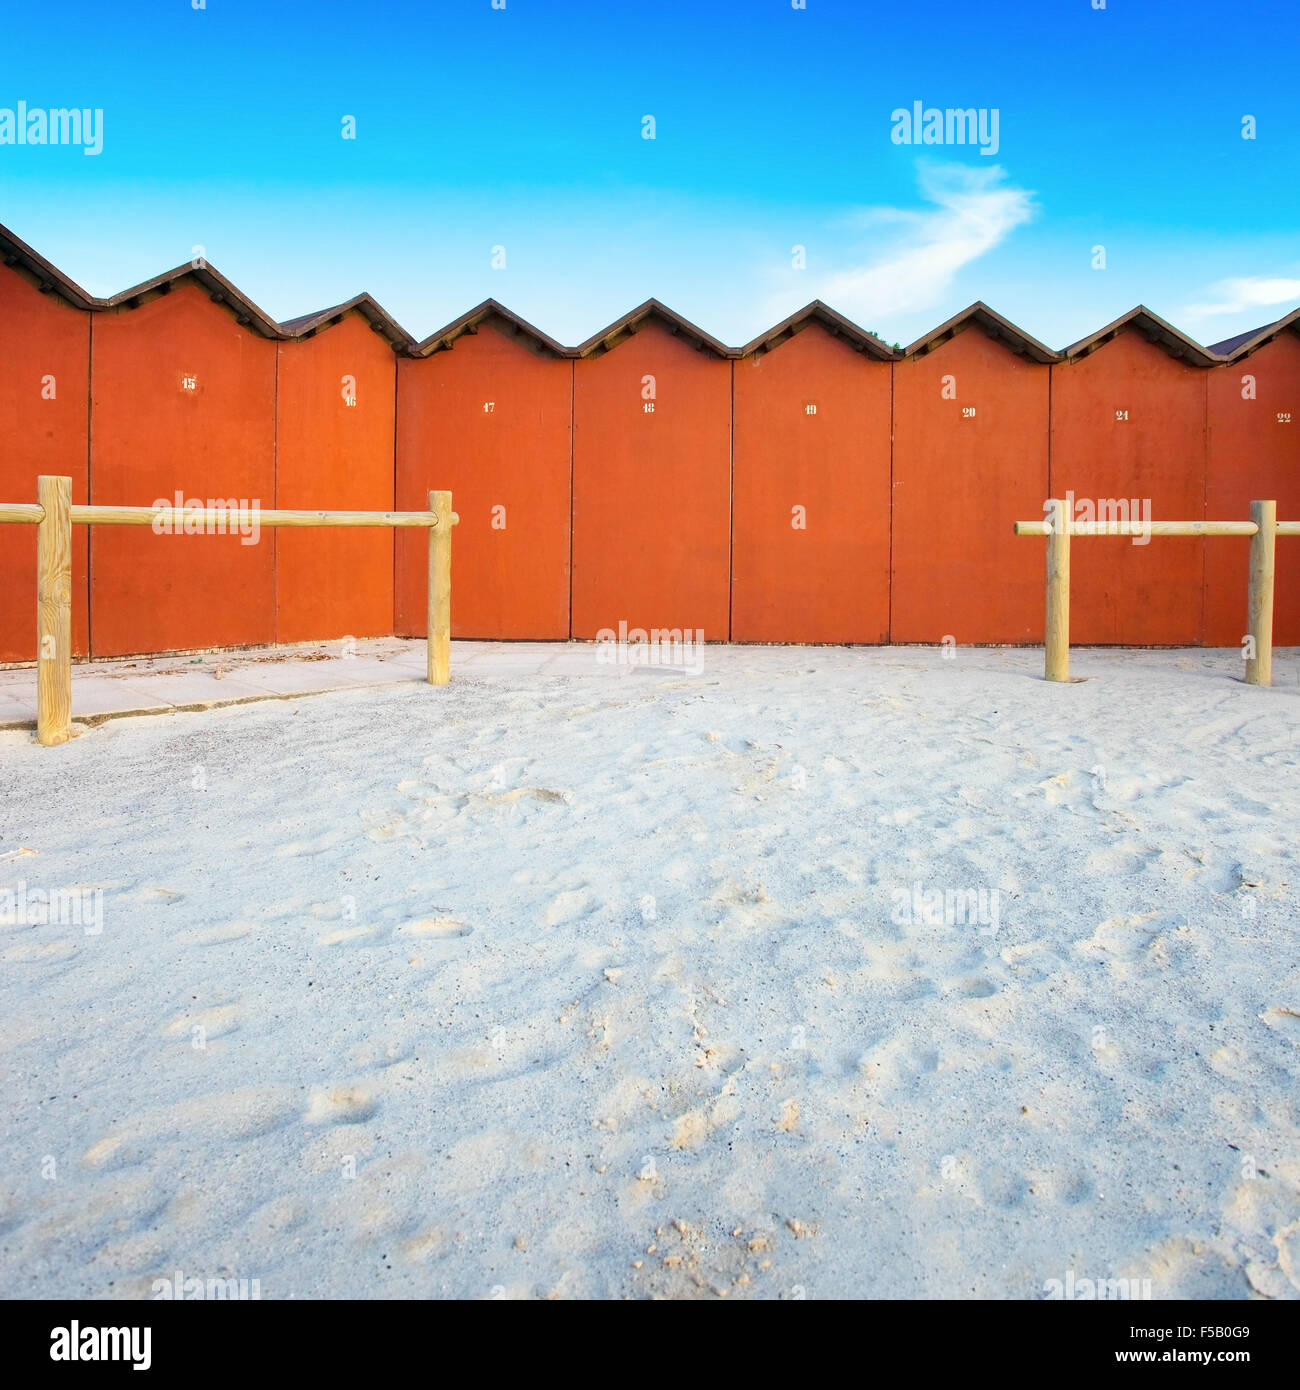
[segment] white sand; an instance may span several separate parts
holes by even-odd
[[[103,888],[103,933],[60,924],[0,927],[0,1054],[5,1112],[0,1150],[0,1266],[6,1295],[147,1296],[160,1277],[256,1277],[263,1296],[1041,1296],[1052,1278],[1150,1278],[1154,1297],[1300,1297],[1300,777],[1300,655],[1280,653],[1272,692],[1242,686],[1232,652],[1076,652],[1077,686],[1044,685],[1039,651],[708,649],[703,673],[460,676],[443,692],[418,684],[104,724],[59,751],[0,733],[0,886]],[[897,922],[893,891],[998,890],[999,929]]]

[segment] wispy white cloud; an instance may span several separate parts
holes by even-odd
[[[1300,300],[1300,279],[1255,276],[1231,278],[1218,281],[1209,291],[1215,298],[1207,302],[1189,305],[1183,311],[1188,317],[1199,318],[1240,313],[1250,309],[1288,304]]]
[[[867,263],[830,274],[822,283],[819,297],[865,322],[891,314],[928,309],[943,301],[955,276],[967,265],[992,250],[1035,215],[1034,193],[1010,184],[1001,166],[976,169],[961,164],[922,165],[919,175],[920,196],[932,206],[924,209],[870,208],[853,215],[856,228],[889,232],[890,243]]]

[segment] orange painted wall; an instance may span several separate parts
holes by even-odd
[[[1205,517],[1207,369],[1184,365],[1134,331],[1126,331],[1075,363],[1053,367],[1051,494],[1062,497],[1071,490],[1077,499],[1150,499],[1152,520],[1197,520]],[[1076,644],[1196,644],[1201,641],[1205,540],[1192,538],[1161,538],[1141,547],[1118,537],[1082,539],[1072,545],[1071,641]],[[1128,419],[1116,419],[1118,411],[1128,411]]]
[[[607,353],[574,363],[573,637],[591,638],[626,621],[631,628],[700,629],[706,641],[729,637],[730,429],[731,362],[699,352],[652,321]],[[643,377],[655,377],[654,413],[643,411]]]
[[[183,281],[170,293],[135,309],[95,314],[92,337],[91,496],[94,503],[148,505],[181,489],[187,498],[248,499],[269,507],[274,496],[276,344],[241,326],[195,282]],[[93,654],[99,656],[271,642],[274,635],[274,530],[262,530],[257,545],[242,546],[240,536],[173,536],[153,534],[148,527],[95,527],[91,543],[91,625]],[[186,374],[198,379],[195,392],[181,390]]]
[[[1276,499],[1279,520],[1300,520],[1300,336],[1286,333],[1230,367],[1213,368],[1208,374],[1208,414],[1207,517],[1218,520],[1248,519],[1252,499]],[[1246,630],[1249,540],[1219,537],[1206,543],[1205,640],[1208,645],[1239,646]],[[1276,544],[1274,639],[1276,645],[1300,645],[1300,538],[1280,538]],[[1255,400],[1242,397],[1244,376],[1254,377]]]
[[[280,508],[389,511],[394,508],[394,455],[396,360],[389,344],[361,315],[352,312],[343,321],[300,343],[278,345],[276,503]],[[393,633],[394,540],[391,529],[284,529],[276,534],[276,641],[289,642],[346,636],[367,637]],[[352,406],[345,403],[345,378],[351,378]]]
[[[889,628],[890,438],[891,364],[869,359],[812,324],[768,353],[735,362],[733,518],[732,638],[740,642],[886,642]],[[792,508],[804,507],[806,529],[795,529]]]
[[[87,436],[90,314],[43,293],[15,269],[0,266],[0,501],[36,503],[38,475],[71,476],[73,503],[87,501]],[[36,657],[36,526],[23,525],[0,525],[0,661],[30,661]],[[83,526],[73,530],[73,655],[84,656],[88,649],[87,532]],[[42,398],[52,388],[53,400]],[[52,387],[42,380],[52,376]]]
[[[426,510],[430,489],[451,490],[459,520],[453,539],[453,636],[458,638],[560,640],[568,637],[572,365],[567,359],[541,355],[485,324],[429,358],[399,361],[397,505],[406,510]],[[427,615],[427,540],[425,534],[402,530],[397,537],[397,631],[404,635],[425,635]]]
[[[1042,641],[1044,594],[1042,546],[1013,536],[1013,520],[1040,516],[1048,490],[1049,368],[1020,358],[972,325],[928,354],[894,364],[893,568],[891,636],[894,642],[936,642],[951,634],[958,644]],[[943,398],[943,377],[955,378],[956,399]]]
[[[590,639],[603,627],[702,628],[708,640],[842,642],[1041,642],[1043,619],[1043,547],[1011,535],[1011,520],[1041,516],[1045,496],[1150,498],[1155,518],[1245,518],[1252,497],[1276,496],[1283,519],[1300,518],[1300,335],[1286,334],[1230,368],[1192,368],[1128,330],[1078,362],[1047,368],[1017,357],[972,325],[925,356],[891,365],[870,361],[813,324],[762,357],[731,362],[701,353],[652,318],[610,352],[576,362],[539,353],[488,323],[427,359],[400,359],[359,314],[303,343],[274,343],[241,326],[194,281],[137,308],[88,314],[40,292],[16,269],[0,267],[0,498],[33,499],[39,472],[72,475],[74,501],[147,504],[159,497],[252,498],[269,507],[424,508],[429,487],[451,487],[461,519],[455,538],[454,636],[465,638]],[[426,546],[422,532],[265,532],[255,547],[231,537],[164,537],[139,528],[74,529],[74,638],[78,654],[111,655],[424,630]],[[1158,539],[1145,548],[1105,537],[1075,544],[1071,635],[1074,643],[1239,644],[1244,624],[1248,542]],[[34,658],[35,528],[0,531],[0,661]],[[1300,644],[1300,542],[1279,542],[1276,642]],[[343,404],[343,377],[355,377],[357,406]],[[654,412],[645,412],[644,377],[656,378]],[[808,530],[790,527],[794,505],[807,508]],[[1241,399],[1242,376],[1255,377],[1256,400]],[[42,400],[42,377],[55,377],[56,399]],[[957,381],[954,400],[940,392],[946,375]]]

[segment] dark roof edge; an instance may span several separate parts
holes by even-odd
[[[0,263],[21,265],[37,282],[42,293],[54,292],[75,308],[89,310],[98,307],[99,301],[4,226],[0,224]]]
[[[614,347],[652,317],[699,349],[725,359],[737,359],[770,350],[814,321],[879,360],[910,358],[929,352],[972,321],[1009,349],[1039,363],[1070,362],[1087,355],[1128,328],[1135,328],[1172,356],[1206,367],[1238,361],[1288,329],[1300,334],[1300,307],[1261,329],[1205,347],[1141,305],[1058,353],[979,301],[916,340],[900,353],[818,299],[739,348],[729,347],[656,299],[649,299],[576,347],[568,348],[491,298],[418,343],[368,292],[327,310],[277,323],[206,261],[183,265],[105,299],[92,296],[4,226],[0,224],[0,262],[21,267],[43,293],[53,293],[77,309],[99,311],[128,307],[154,293],[166,293],[175,283],[192,276],[213,298],[266,338],[298,342],[329,327],[350,312],[362,314],[399,354],[429,356],[494,317],[545,354],[570,358],[595,356]]]
[[[300,342],[315,336],[340,322],[350,313],[355,312],[365,319],[373,330],[383,335],[396,352],[404,356],[414,351],[416,345],[413,337],[366,291],[336,306],[281,322],[279,328],[285,339]]]
[[[570,351],[570,355],[583,358],[599,355],[612,349],[636,331],[644,323],[652,319],[659,321],[672,333],[692,341],[693,348],[710,352],[718,357],[730,360],[742,355],[740,350],[729,347],[653,297],[610,324]]]
[[[213,300],[228,307],[240,322],[249,324],[264,337],[281,340],[286,337],[279,324],[250,300],[231,282],[204,260],[197,263],[191,262],[163,273],[97,303],[95,307],[103,310],[137,307],[134,303],[155,292],[168,293],[175,284],[191,277],[206,289]]]
[[[1229,363],[1235,362],[1249,355],[1288,329],[1300,335],[1300,306],[1273,323],[1212,345],[1210,350]]]
[[[1067,361],[1074,361],[1091,353],[1127,329],[1134,328],[1172,357],[1185,359],[1198,366],[1212,366],[1221,364],[1225,359],[1188,336],[1142,305],[1138,305],[1109,324],[1066,348],[1063,355]]]
[[[834,336],[843,339],[856,349],[877,360],[894,361],[902,355],[874,334],[864,329],[819,300],[814,300],[789,317],[758,336],[736,351],[738,357],[747,357],[769,351],[787,340],[810,324],[817,323]]]
[[[413,344],[411,351],[414,356],[427,357],[440,350],[449,349],[459,337],[467,333],[474,333],[480,325],[495,318],[501,320],[510,334],[526,337],[542,354],[565,358],[574,355],[574,350],[567,348],[495,300],[489,298],[418,343]]]
[[[1052,364],[1062,360],[1062,354],[1048,347],[981,301],[977,301],[929,332],[920,337],[903,350],[902,357],[909,359],[929,352],[952,337],[967,324],[973,322],[995,341],[1000,342],[1010,350],[1040,364]]]

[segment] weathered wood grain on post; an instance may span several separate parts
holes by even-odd
[[[49,746],[65,743],[70,736],[72,612],[71,478],[43,475],[38,478],[38,500],[44,515],[38,526],[37,581],[37,734],[40,745]]]
[[[1276,518],[1276,500],[1254,500],[1251,504],[1251,519],[1258,528],[1251,540],[1249,563],[1248,630],[1254,650],[1253,658],[1247,658],[1245,678],[1248,683],[1267,687],[1271,685],[1272,639],[1273,630]]]
[[[452,494],[447,491],[430,491],[429,506],[437,522],[429,531],[428,554],[427,675],[428,682],[437,685],[447,684],[450,678],[451,600],[451,552],[453,527]]]
[[[1063,682],[1069,681],[1070,542],[1071,538],[1071,522],[1063,501],[1053,498],[1046,550],[1045,680]]]

